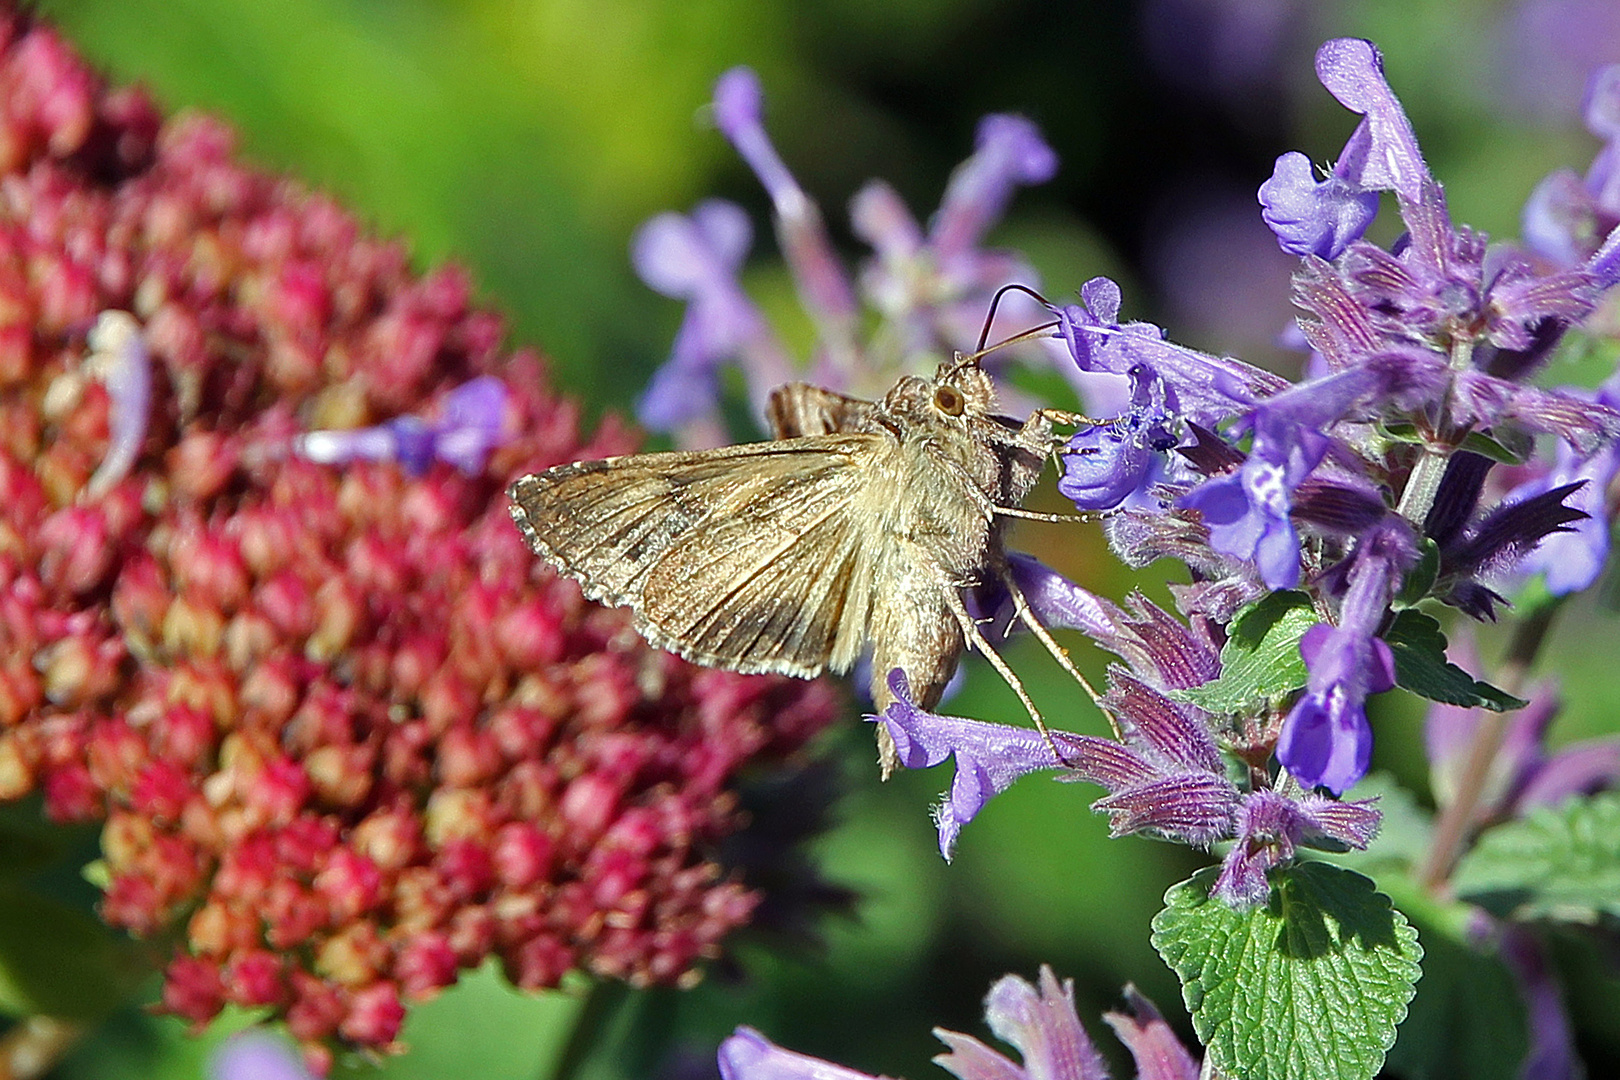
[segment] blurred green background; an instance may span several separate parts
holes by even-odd
[[[626,409],[667,348],[682,312],[635,281],[626,256],[632,229],[649,215],[719,194],[748,206],[760,237],[752,281],[768,304],[788,293],[771,257],[765,198],[721,138],[697,116],[719,71],[750,63],[765,81],[769,126],[792,170],[821,204],[854,265],[842,207],[865,178],[885,177],[926,217],[985,111],[1020,111],[1037,120],[1063,161],[1057,180],[1021,194],[994,239],[1027,251],[1051,295],[1067,295],[1098,272],[1123,281],[1127,316],[1161,322],[1182,342],[1286,366],[1271,341],[1288,316],[1285,260],[1261,228],[1253,194],[1277,154],[1297,148],[1329,161],[1354,123],[1314,81],[1309,59],[1321,39],[1350,33],[1375,39],[1457,217],[1499,236],[1515,233],[1519,206],[1537,179],[1557,166],[1584,168],[1596,146],[1578,125],[1579,92],[1592,62],[1620,60],[1620,6],[1613,3],[1275,0],[1043,3],[1030,0],[43,0],[37,5],[115,79],[145,81],[167,108],[211,110],[234,124],[247,157],[335,192],[380,232],[402,236],[423,268],[450,258],[469,267],[486,302],[508,314],[513,342],[537,344],[550,358],[557,383],[598,411]],[[933,1076],[934,1024],[983,1034],[980,999],[994,977],[1047,964],[1078,983],[1081,1015],[1111,1057],[1120,1058],[1097,1018],[1132,980],[1186,1030],[1174,978],[1148,947],[1148,923],[1165,889],[1202,861],[1184,850],[1138,839],[1109,842],[1090,789],[1030,779],[996,801],[968,828],[953,866],[940,862],[927,809],[948,783],[948,769],[876,783],[868,733],[852,722],[838,739],[848,793],[820,850],[828,876],[865,894],[856,918],[827,925],[825,949],[788,956],[745,946],[742,982],[712,979],[696,992],[520,999],[486,972],[412,1017],[409,1054],[382,1067],[389,1077],[545,1078],[561,1063],[587,1077],[673,1075],[682,1065],[712,1069],[713,1044],[739,1022],[758,1026],[779,1042],[876,1073]],[[86,1043],[58,1072],[71,1077],[197,1076],[199,1053],[172,1025],[128,1011]],[[1051,562],[1116,597],[1133,585],[1089,532],[1043,526],[1029,540]],[[1016,660],[1058,724],[1096,732],[1101,722],[1039,655]],[[1380,726],[1380,765],[1422,784],[1418,709],[1391,709]],[[975,677],[952,711],[994,718],[1018,711],[996,680]],[[1565,723],[1576,735],[1609,725],[1617,691],[1599,688]],[[1602,683],[1602,654],[1564,651]],[[1620,1043],[1611,1015],[1588,1050]],[[570,1048],[567,1035],[583,1013],[586,1033]],[[1095,673],[1096,651],[1076,648]]]

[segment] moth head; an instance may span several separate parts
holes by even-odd
[[[975,359],[958,359],[954,362],[941,365],[927,387],[930,405],[933,411],[943,417],[983,416],[993,413],[996,397],[992,380]]]

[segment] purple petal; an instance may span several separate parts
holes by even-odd
[[[1571,744],[1549,757],[1532,772],[1514,800],[1514,813],[1523,815],[1536,806],[1560,804],[1573,796],[1591,794],[1613,788],[1620,779],[1620,737],[1604,737]]]
[[[1594,71],[1588,85],[1583,106],[1583,114],[1586,125],[1591,133],[1612,143],[1620,140],[1620,64],[1609,64]]]
[[[983,117],[978,127],[974,154],[953,173],[930,229],[930,244],[942,264],[960,258],[974,248],[992,223],[1001,217],[1017,185],[1044,183],[1057,171],[1057,158],[1032,122],[1016,115],[994,114]]]
[[[1277,759],[1305,787],[1325,787],[1338,795],[1365,776],[1370,759],[1372,737],[1362,700],[1351,700],[1342,684],[1334,684],[1325,691],[1308,693],[1299,700],[1285,720],[1276,750]]]
[[[1596,227],[1596,204],[1580,177],[1570,170],[1560,170],[1545,177],[1536,187],[1526,202],[1521,215],[1521,230],[1523,241],[1528,248],[1562,266],[1576,266],[1598,246],[1598,237],[1594,235]]]
[[[89,334],[88,341],[92,354],[87,361],[87,368],[105,384],[109,400],[109,443],[103,459],[87,483],[85,493],[91,499],[103,496],[130,472],[137,460],[148,429],[151,409],[151,366],[148,348],[134,317],[123,311],[103,311]]]
[[[755,173],[773,202],[781,251],[791,268],[803,302],[825,337],[845,346],[848,329],[844,324],[854,318],[857,308],[853,293],[834,252],[815,203],[801,189],[772,144],[763,125],[762,87],[757,76],[750,68],[738,67],[725,72],[715,84],[714,107],[717,126]]]
[[[1524,1080],[1565,1080],[1583,1075],[1569,1016],[1565,1007],[1559,981],[1540,940],[1532,929],[1504,922],[1500,927],[1499,954],[1514,977],[1527,1010],[1530,1049],[1517,1074]]]
[[[454,466],[467,475],[481,474],[489,452],[504,440],[506,406],[509,395],[503,382],[492,376],[482,376],[456,387],[446,396],[439,420],[434,425],[433,452],[437,458]]]
[[[851,200],[850,215],[853,232],[886,260],[901,261],[911,258],[923,247],[924,239],[916,220],[896,191],[885,182],[873,180],[864,185]]]
[[[1323,43],[1316,56],[1316,70],[1321,83],[1347,108],[1364,116],[1333,172],[1363,189],[1394,190],[1413,203],[1421,199],[1421,187],[1430,176],[1407,117],[1384,77],[1381,53],[1368,41],[1343,37]]]
[[[908,680],[899,668],[891,672],[887,682],[895,698],[881,716],[869,718],[885,724],[894,741],[899,762],[909,769],[932,767],[955,755],[957,770],[949,795],[935,813],[942,855],[949,861],[961,828],[992,798],[1028,772],[1061,767],[1041,734],[1033,729],[989,723],[929,713],[914,705]],[[1054,731],[1053,736],[1066,758],[1078,752],[1080,737]]]
[[[722,1080],[875,1080],[870,1075],[830,1062],[779,1047],[753,1028],[743,1026],[721,1043],[718,1053],[718,1065]]]
[[[314,1080],[295,1048],[287,1040],[258,1029],[250,1029],[226,1039],[212,1054],[206,1069],[209,1080]]]
[[[1006,975],[993,985],[986,999],[986,1020],[994,1035],[1020,1051],[1028,1080],[1107,1080],[1107,1068],[1079,1022],[1074,1003],[1072,980],[1060,984],[1049,967],[1042,965],[1039,989],[1018,976]]]
[[[1130,411],[1116,418],[1081,429],[1069,441],[1062,455],[1063,474],[1058,481],[1059,491],[1081,510],[1112,510],[1142,488],[1161,455],[1174,446],[1178,439],[1171,427],[1175,420],[1174,401],[1161,379],[1149,369],[1138,366],[1129,371],[1133,389]]]
[[[1263,208],[1262,218],[1278,239],[1281,249],[1295,255],[1314,255],[1328,261],[1337,258],[1350,243],[1360,238],[1378,211],[1378,194],[1358,187],[1333,174],[1317,182],[1310,161],[1303,153],[1291,152],[1276,158],[1272,177],[1259,187],[1258,198]]]
[[[1150,1000],[1140,994],[1133,985],[1127,984],[1124,991],[1127,1012],[1108,1012],[1103,1018],[1130,1052],[1137,1067],[1137,1080],[1199,1080],[1201,1064],[1186,1048]]]
[[[631,259],[638,276],[654,290],[671,297],[691,299],[714,288],[718,281],[730,285],[751,244],[752,228],[743,209],[725,200],[711,199],[698,204],[689,217],[668,211],[645,221],[632,238]]]

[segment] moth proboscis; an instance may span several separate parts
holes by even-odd
[[[1030,610],[1007,565],[1002,531],[1005,517],[1055,518],[1017,508],[1061,443],[1052,424],[1083,419],[1053,410],[1038,410],[1023,422],[996,414],[994,385],[975,355],[942,365],[933,378],[903,376],[879,402],[867,401],[798,382],[774,390],[766,411],[775,439],[708,450],[644,453],[563,465],[518,479],[509,490],[512,517],[531,548],[598,602],[632,609],[635,627],[649,643],[700,664],[748,673],[768,672],[803,677],[849,670],[869,644],[872,654],[871,695],[879,712],[893,699],[886,677],[897,666],[905,671],[921,708],[936,706],[966,644],[979,649],[1013,689],[1060,759],[1041,715],[1013,672],[985,639],[963,600],[963,589],[998,579],[1008,588],[1018,617],[1084,687],[1084,680]],[[877,727],[883,776],[894,767],[894,747],[881,723]]]

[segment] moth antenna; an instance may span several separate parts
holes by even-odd
[[[1061,514],[1030,511],[1015,507],[1007,507],[995,506],[992,511],[997,515],[1021,519],[1054,523],[1077,522],[1089,522],[1095,520],[1097,516],[1090,514]]]
[[[1035,290],[1021,284],[1013,283],[1000,287],[993,296],[989,308],[976,348],[975,357],[984,355],[988,351],[986,345],[997,309],[1002,298],[1010,291],[1019,291],[1033,298],[1044,307],[1051,308],[1050,303]],[[1055,322],[1049,325],[1055,328]]]

